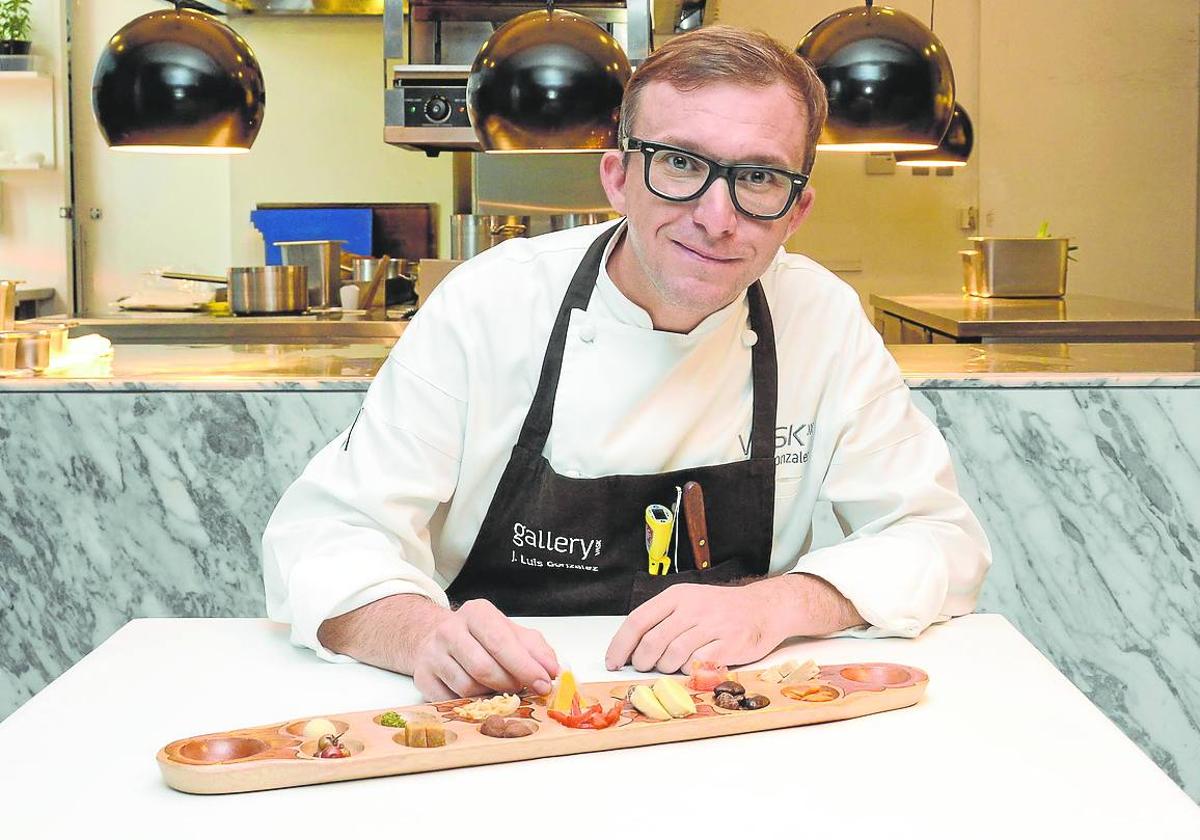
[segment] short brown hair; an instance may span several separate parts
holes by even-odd
[[[691,91],[713,83],[730,83],[758,88],[767,87],[778,81],[786,85],[802,108],[808,123],[805,139],[803,173],[810,173],[814,162],[817,142],[829,110],[824,86],[809,63],[766,34],[723,25],[702,28],[674,38],[652,53],[638,68],[626,86],[620,114],[619,137],[622,147],[629,136],[637,113],[641,91],[652,82],[663,80],[678,90]]]

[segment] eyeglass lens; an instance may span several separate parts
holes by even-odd
[[[650,189],[672,198],[686,200],[696,197],[709,177],[710,167],[706,161],[689,154],[672,150],[657,150],[651,157],[648,176]],[[792,181],[782,173],[773,170],[750,167],[737,167],[732,173],[736,201],[745,212],[767,216],[779,213],[787,205],[792,193]]]

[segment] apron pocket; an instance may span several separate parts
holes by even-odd
[[[634,575],[627,613],[675,584],[690,583],[714,585],[727,585],[742,579],[758,580],[764,576],[754,572],[749,564],[739,559],[731,558],[704,570],[694,569],[662,575],[651,575],[647,572],[639,570]]]

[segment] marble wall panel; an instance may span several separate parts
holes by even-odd
[[[277,498],[315,451],[353,419],[363,394],[354,390],[188,392],[53,391],[0,394],[0,719],[134,616],[262,615],[258,538]],[[1200,796],[1200,388],[988,388],[975,383],[914,389],[915,401],[943,430],[954,456],[962,490],[991,537],[995,559],[980,608],[1003,614],[1198,801]],[[817,546],[837,537],[836,525],[827,510],[815,522]]]
[[[982,521],[995,557],[981,596],[980,611],[1002,613],[1193,798],[1200,801],[1200,388],[989,388],[977,382],[966,388],[935,387],[913,390],[915,403],[938,424],[950,445],[961,491]],[[829,544],[842,536],[827,505],[814,519],[814,548]]]
[[[979,513],[993,546],[995,560],[983,593],[981,608],[1007,616],[1043,653],[1195,799],[1200,800],[1200,389],[1099,389],[933,390],[916,394],[925,412],[935,419],[950,443],[964,493]]]
[[[255,616],[264,614],[258,540],[277,499],[315,452],[355,416],[363,392],[162,392],[128,393],[83,391],[0,394],[0,719],[135,616]]]

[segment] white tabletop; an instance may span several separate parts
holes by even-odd
[[[821,663],[887,661],[916,665],[931,675],[926,697],[915,707],[847,721],[685,743],[276,791],[209,797],[178,793],[164,786],[154,757],[161,746],[181,737],[294,718],[420,702],[410,679],[359,665],[331,665],[289,645],[285,627],[252,619],[146,619],[133,621],[0,724],[0,837],[303,838],[487,836],[513,838],[643,837],[656,826],[682,837],[710,836],[721,826],[748,840],[782,837],[1051,837],[1200,838],[1200,809],[1000,616],[977,615],[932,628],[918,639],[801,641],[769,657],[772,662],[800,654]],[[581,680],[607,680],[602,655],[619,618],[525,619],[541,631]]]

